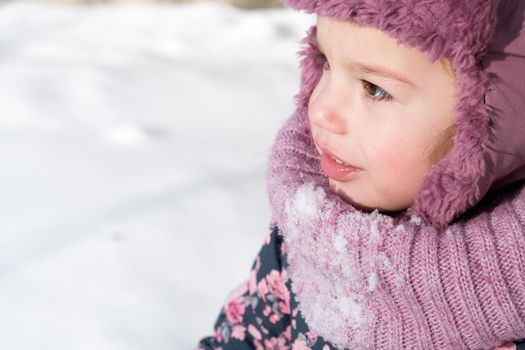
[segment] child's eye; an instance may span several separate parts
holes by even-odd
[[[376,85],[369,82],[365,80],[361,80],[362,83],[365,90],[365,96],[375,102],[385,101],[386,102],[391,100],[392,96],[387,92],[383,89]]]

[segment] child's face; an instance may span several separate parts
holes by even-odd
[[[326,58],[323,74],[309,100],[308,112],[314,142],[322,156],[322,168],[329,177],[331,188],[347,201],[361,208],[394,211],[406,209],[412,204],[430,167],[429,154],[442,132],[453,123],[453,111],[455,103],[455,80],[452,72],[439,60],[432,64],[425,54],[418,50],[397,44],[395,39],[376,29],[363,27],[351,22],[339,22],[327,17],[317,16],[317,36],[320,49]],[[351,167],[335,163],[325,154],[330,154],[342,161],[363,170],[353,173]],[[392,77],[392,71],[399,77]]]

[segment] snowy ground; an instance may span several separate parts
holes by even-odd
[[[266,230],[270,214],[264,186],[265,163],[275,132],[293,109],[293,95],[298,91],[298,42],[315,18],[286,10],[242,11],[218,4],[63,7],[26,2],[0,4],[0,306],[0,349],[15,350],[35,349],[46,350],[192,349],[200,337],[211,333],[214,320],[227,293],[246,277]]]

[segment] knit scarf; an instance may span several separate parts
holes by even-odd
[[[301,313],[311,330],[339,348],[360,349],[484,349],[493,348],[508,340],[523,338],[525,334],[525,190],[521,183],[505,187],[496,194],[486,197],[457,221],[442,229],[426,224],[408,210],[394,215],[377,212],[364,212],[353,207],[331,191],[326,176],[321,172],[319,157],[313,143],[305,110],[299,109],[285,124],[278,134],[270,158],[267,179],[270,203],[284,241],[289,266],[288,271]]]

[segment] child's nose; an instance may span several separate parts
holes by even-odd
[[[312,123],[318,127],[335,134],[345,134],[347,131],[347,120],[346,116],[347,112],[343,98],[333,87],[327,86],[316,93],[314,92],[310,101],[308,111],[309,117]]]

